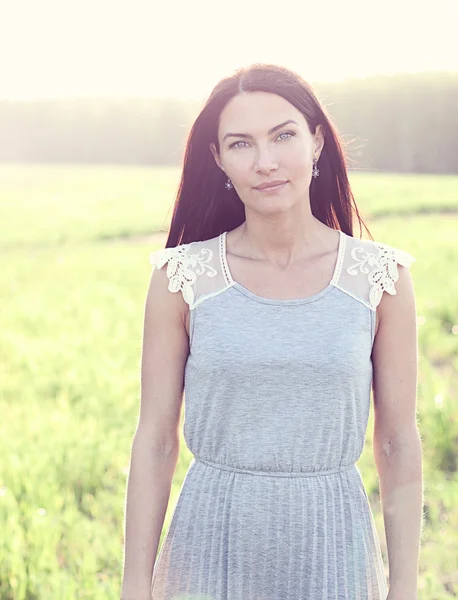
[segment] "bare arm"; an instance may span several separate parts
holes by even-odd
[[[417,358],[417,335],[415,298],[409,270],[399,265],[399,278],[396,284],[397,295],[390,296],[385,292],[379,306],[379,324],[374,343],[373,354],[374,375],[373,382],[374,412],[374,455],[379,477],[389,563],[390,600],[415,600],[417,596],[417,583],[423,502],[422,463],[421,439],[416,424]]]
[[[122,600],[137,600],[150,599],[152,574],[170,494],[172,481],[179,454],[179,432],[184,382],[184,369],[189,351],[188,337],[185,326],[187,307],[181,293],[172,293],[167,289],[168,281],[165,268],[153,270],[147,295],[145,307],[141,375],[141,402],[139,419],[133,441],[126,497],[123,583],[121,595]]]

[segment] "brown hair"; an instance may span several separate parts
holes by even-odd
[[[296,73],[277,65],[257,63],[250,66],[238,69],[233,74],[217,83],[193,124],[186,142],[181,178],[174,206],[166,247],[173,247],[183,243],[210,239],[225,231],[230,231],[245,221],[245,208],[235,189],[226,190],[224,184],[226,177],[214,160],[209,145],[213,141],[219,154],[218,130],[220,114],[228,102],[239,93],[262,91],[279,95],[296,107],[304,116],[313,135],[316,131],[317,124],[322,124],[325,141],[318,163],[319,177],[312,179],[310,186],[310,199],[312,215],[333,229],[340,229],[348,235],[353,235],[353,212],[359,223],[361,233],[361,223],[372,237],[357,208],[348,179],[342,142],[335,126],[310,85]]]

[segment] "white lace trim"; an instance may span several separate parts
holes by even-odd
[[[345,269],[348,274],[355,276],[359,273],[367,274],[370,285],[369,300],[370,307],[375,310],[381,300],[384,290],[392,295],[396,294],[395,284],[399,277],[398,264],[409,267],[416,259],[408,253],[382,243],[374,243],[375,252],[371,251],[364,245],[354,247],[350,251],[350,256],[356,262]],[[205,274],[209,277],[215,277],[218,273],[216,269],[209,264],[213,260],[214,252],[211,248],[200,248],[197,252],[191,253],[192,242],[174,247],[160,249],[150,254],[150,263],[160,269],[167,262],[167,276],[169,280],[168,289],[172,292],[177,292],[181,290],[184,299],[192,309],[195,305],[195,296],[194,285],[197,279],[197,275]],[[219,251],[223,260],[225,257],[225,240],[223,234],[220,238]],[[223,267],[223,272],[227,285],[231,285],[230,270],[226,273]],[[332,282],[334,286],[339,287],[337,280],[341,264],[335,269],[336,280]],[[343,260],[343,243],[341,245],[340,264]]]
[[[369,252],[365,247],[359,246],[351,249],[351,257],[357,262],[346,269],[349,274],[354,275],[358,275],[358,270],[363,273],[368,274],[368,280],[371,285],[369,299],[371,305],[374,310],[377,307],[381,300],[384,290],[392,295],[396,294],[395,282],[399,279],[398,264],[409,267],[416,259],[408,253],[401,250],[382,243],[374,243],[378,253]]]
[[[206,248],[201,248],[197,253],[189,253],[192,244],[188,243],[174,247],[161,249],[151,254],[150,259],[151,264],[160,268],[167,262],[167,275],[169,279],[168,289],[172,292],[177,292],[181,290],[184,300],[193,308],[195,297],[193,286],[198,276],[204,273],[209,277],[213,277],[217,275],[216,269],[207,263],[211,261],[213,257],[213,250]]]

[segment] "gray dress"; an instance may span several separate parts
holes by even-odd
[[[260,297],[232,279],[226,256],[226,232],[212,239],[160,250],[150,255],[151,263],[158,268],[166,264],[170,292],[181,292],[190,308],[190,350],[185,369],[184,439],[193,455],[170,524],[154,566],[151,598],[158,600],[386,600],[387,582],[374,520],[357,462],[363,450],[370,406],[372,371],[371,351],[374,338],[376,308],[384,292],[395,294],[399,263],[409,267],[415,259],[403,250],[340,233],[339,249],[332,280],[324,289],[306,298],[283,300]]]

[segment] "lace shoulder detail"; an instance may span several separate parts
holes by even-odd
[[[359,299],[374,311],[380,302],[384,291],[394,296],[396,292],[395,284],[399,277],[398,264],[409,267],[417,260],[410,254],[402,250],[383,243],[370,240],[362,240],[348,236],[348,247],[338,287]]]
[[[181,291],[184,299],[191,309],[206,297],[219,290],[222,281],[220,258],[218,250],[217,237],[210,240],[193,242],[179,245],[175,247],[160,249],[150,254],[150,262],[155,268],[160,268],[167,264],[168,290],[173,293]],[[209,279],[213,280],[210,284]]]

